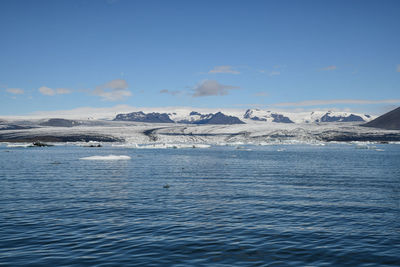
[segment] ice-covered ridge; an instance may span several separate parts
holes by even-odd
[[[130,156],[122,155],[111,155],[103,156],[95,155],[97,156],[92,156],[80,158],[80,160],[102,160],[106,161],[123,160],[130,160],[131,158]]]
[[[214,113],[202,113],[195,110],[184,110],[180,109],[173,112],[161,112],[145,113],[141,111],[117,115],[114,120],[121,121],[131,121],[153,123],[174,123],[197,124],[240,124],[244,121],[247,123],[262,122],[285,123],[310,123],[333,122],[367,122],[374,118],[369,115],[350,112],[326,111],[294,112],[284,112],[256,109],[249,109],[244,112],[219,111]]]
[[[156,123],[173,123],[196,124],[244,124],[238,117],[227,115],[221,112],[205,114],[193,111],[188,114],[189,115],[179,120],[175,113],[155,113],[157,112],[149,113],[140,112],[134,112],[122,114],[118,114],[114,119],[114,121],[129,121],[133,122]],[[175,119],[176,120],[172,120],[171,117]]]
[[[332,122],[367,122],[373,119],[371,115],[350,112],[330,111],[323,111],[299,112],[280,112],[268,110],[254,109],[248,109],[244,114],[243,118],[248,120],[246,121],[248,124],[250,120],[254,121],[273,122],[284,122],[288,123],[292,122],[297,123],[309,123]]]
[[[118,106],[108,109],[87,109],[83,108],[70,111],[49,112],[36,115],[18,116],[4,116],[0,118],[0,129],[4,130],[19,129],[34,127],[58,126],[69,127],[77,127],[90,125],[94,126],[108,122],[120,114],[126,114],[133,113],[137,121],[158,123],[162,122],[177,123],[179,122],[193,124],[197,121],[211,119],[212,115],[220,113],[228,117],[234,117],[249,124],[253,123],[276,122],[280,123],[285,122],[303,123],[328,122],[334,121],[341,122],[349,121],[348,119],[354,120],[356,116],[367,122],[375,118],[375,116],[351,112],[347,112],[323,110],[317,110],[304,112],[300,112],[275,109],[270,110],[264,109],[229,109],[225,108],[211,109],[184,107],[176,107],[142,108],[126,106]],[[222,118],[230,124],[228,118]]]

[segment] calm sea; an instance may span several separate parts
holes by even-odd
[[[72,265],[203,266],[400,266],[400,145],[379,145],[377,149],[357,149],[351,145],[305,146],[290,145],[286,146],[262,146],[245,147],[252,150],[240,150],[233,147],[213,147],[205,149],[132,149],[111,147],[89,148],[70,146],[59,146],[44,148],[14,148],[0,147],[0,265],[22,265],[55,266]],[[109,154],[130,156],[131,160],[103,161],[79,160],[83,157]]]

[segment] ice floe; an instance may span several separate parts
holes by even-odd
[[[7,147],[14,148],[22,147],[25,148],[29,147],[33,147],[33,144],[31,143],[9,143],[8,142]]]
[[[103,156],[95,155],[97,156],[92,156],[80,158],[80,160],[107,160],[105,161],[112,160],[130,160],[131,158],[130,156],[122,155],[109,155]]]
[[[145,144],[127,143],[120,143],[118,144],[114,144],[111,146],[118,147],[128,148],[143,149],[176,149],[195,148],[208,148],[212,146],[208,144],[177,143],[149,143]]]

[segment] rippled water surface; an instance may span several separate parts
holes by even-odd
[[[179,266],[273,266],[287,265],[300,266],[400,266],[400,145],[380,145],[381,150],[357,149],[350,145],[302,146],[281,146],[251,147],[251,151],[239,150],[234,147],[214,147],[206,149],[131,149],[111,147],[91,148],[60,146],[45,148],[14,148],[0,147],[0,265],[34,265],[47,266],[74,265],[127,265],[150,266],[174,265]],[[131,160],[98,161],[79,160],[83,157],[107,155],[129,155]]]

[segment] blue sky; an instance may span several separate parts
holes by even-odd
[[[120,104],[142,107],[185,106],[219,108],[317,109],[322,108],[348,109],[378,114],[400,104],[400,1],[233,1],[168,1],[80,0],[37,1],[1,0],[0,8],[0,115],[22,115],[38,111],[75,109],[81,107],[112,107]]]

